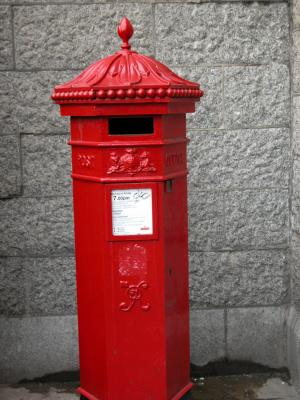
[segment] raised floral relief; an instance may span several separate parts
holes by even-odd
[[[149,157],[149,152],[145,151],[138,153],[137,148],[126,148],[124,154],[120,155],[115,152],[110,152],[110,164],[106,174],[126,173],[132,176],[140,172],[155,172],[156,170],[155,166],[151,161]]]
[[[95,158],[96,157],[92,155],[78,154],[77,159],[78,162],[82,167],[87,168],[95,168],[94,162]]]

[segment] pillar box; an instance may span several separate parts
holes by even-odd
[[[186,113],[195,111],[195,103],[203,94],[198,85],[181,78],[160,62],[131,50],[129,41],[134,29],[125,17],[117,29],[123,43],[120,51],[91,65],[72,81],[55,87],[52,98],[60,107],[61,115],[71,117],[72,174],[73,184],[78,312],[80,365],[80,387],[78,391],[84,400],[178,400],[192,387],[189,377],[188,237],[187,226],[187,206]]]

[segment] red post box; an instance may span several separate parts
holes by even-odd
[[[91,65],[72,81],[55,87],[52,97],[60,106],[62,116],[71,116],[72,172],[73,186],[76,262],[80,360],[80,387],[78,391],[85,400],[177,400],[190,390],[189,369],[188,250],[187,213],[186,113],[195,111],[195,102],[203,95],[198,84],[182,79],[158,61],[131,50],[128,42],[134,31],[130,22],[125,17],[117,29],[123,43],[120,51]]]

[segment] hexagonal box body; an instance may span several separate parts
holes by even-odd
[[[71,139],[76,261],[80,361],[80,386],[78,390],[82,397],[91,400],[179,400],[192,386],[189,379],[189,335],[188,270],[186,126],[185,113],[194,111],[195,103],[203,93],[197,84],[182,79],[157,61],[131,51],[128,41],[133,31],[129,21],[124,17],[118,30],[123,42],[122,49],[115,54],[93,64],[71,81],[55,88],[52,97],[60,106],[62,115],[71,116]]]

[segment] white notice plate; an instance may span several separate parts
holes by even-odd
[[[132,189],[112,190],[111,194],[112,206],[112,228],[114,236],[141,235],[149,235],[153,234],[152,200],[152,188],[147,188],[145,189]]]

